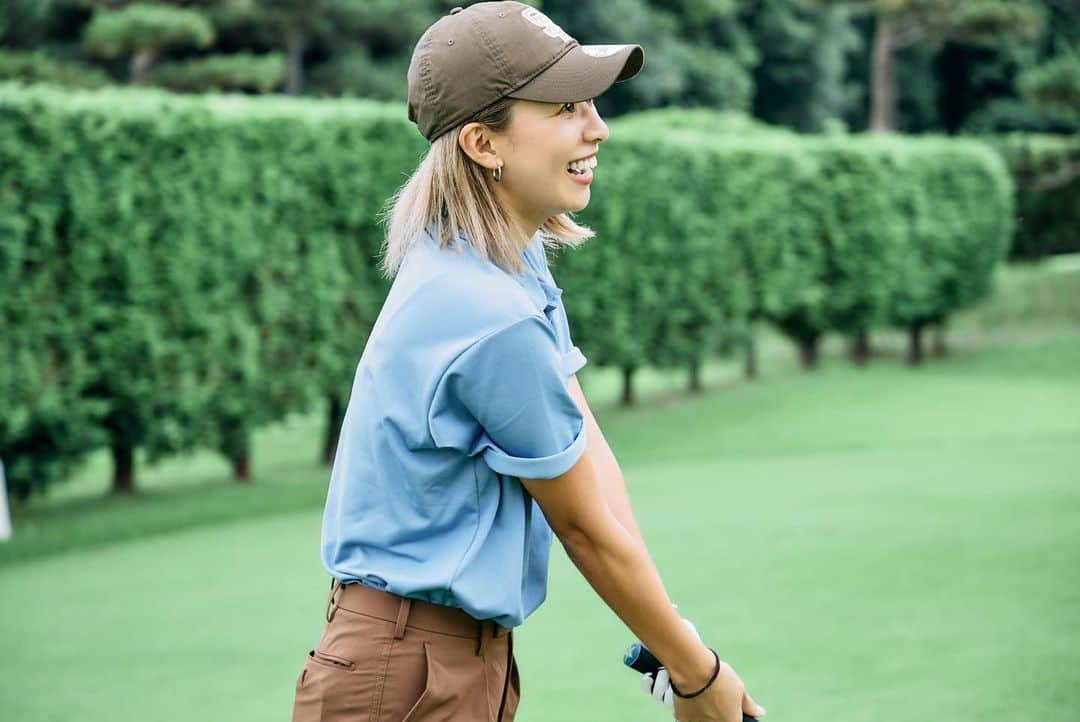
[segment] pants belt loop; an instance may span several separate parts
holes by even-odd
[[[403,597],[400,603],[395,628],[395,639],[401,640],[405,635],[406,623],[410,612],[412,599]]]
[[[329,595],[326,608],[326,618],[327,622],[333,621],[332,620],[337,607],[336,605],[335,594],[340,585],[340,584],[336,578],[332,578],[331,582]]]

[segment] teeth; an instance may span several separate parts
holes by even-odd
[[[597,164],[596,157],[593,156],[586,159],[574,161],[568,165],[568,169],[576,173],[583,173],[585,170],[595,168]]]

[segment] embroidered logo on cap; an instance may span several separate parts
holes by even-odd
[[[539,28],[549,37],[561,39],[565,43],[573,40],[561,27],[556,24],[542,12],[534,8],[529,7],[522,11],[522,16],[531,23]]]
[[[625,45],[586,45],[581,47],[581,50],[588,55],[599,58],[611,56],[625,48],[629,46]]]

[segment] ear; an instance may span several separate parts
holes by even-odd
[[[458,144],[466,154],[475,162],[486,169],[493,170],[503,164],[492,141],[492,132],[490,128],[477,122],[468,122],[458,132]]]

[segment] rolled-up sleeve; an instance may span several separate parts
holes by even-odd
[[[489,467],[499,473],[524,478],[552,478],[568,471],[583,453],[586,441],[583,416],[566,387],[566,361],[550,325],[542,316],[527,317],[474,342],[451,362],[436,386],[428,418],[430,433],[437,447],[458,449],[472,456],[481,455]]]

